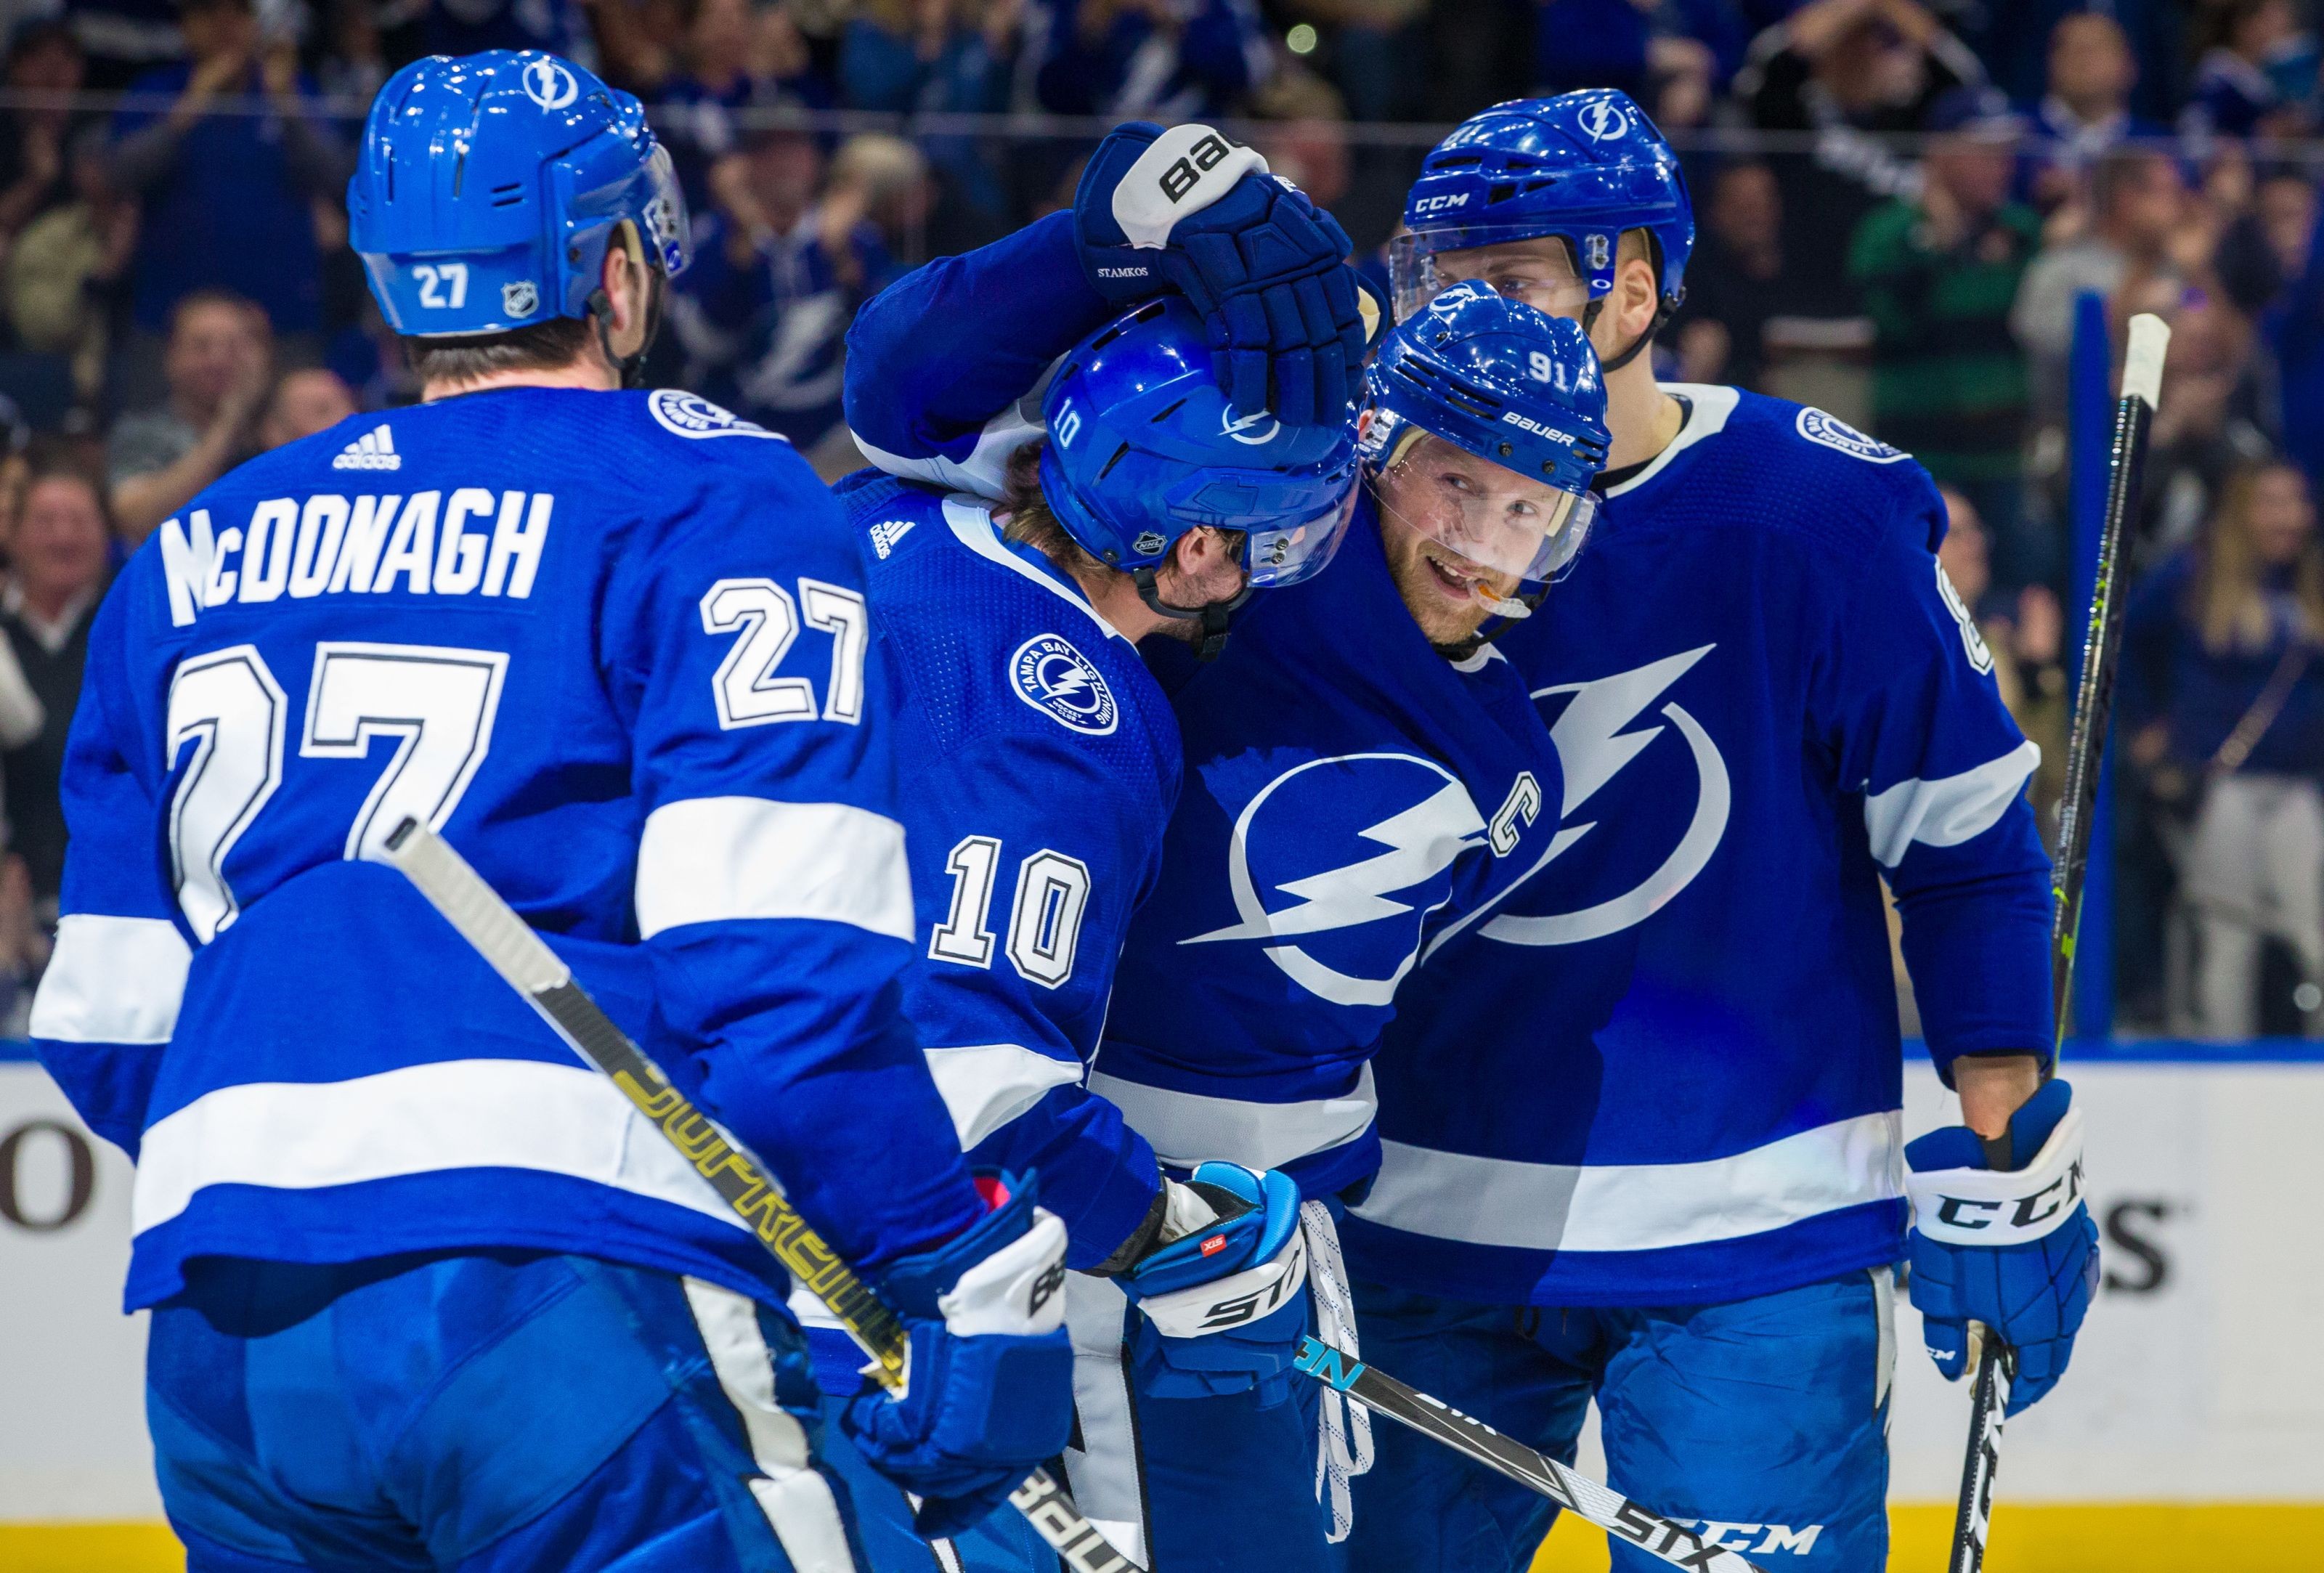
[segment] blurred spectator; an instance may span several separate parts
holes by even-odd
[[[1349,115],[1360,121],[1421,120],[1427,117],[1428,0],[1285,0],[1279,8],[1287,14],[1329,28],[1330,76],[1346,99]]]
[[[873,216],[874,203],[911,205],[867,159],[854,163],[855,174],[817,198],[823,162],[816,139],[803,133],[765,132],[751,137],[742,152],[718,161],[709,174],[714,207],[696,220],[695,265],[678,281],[672,301],[672,322],[687,359],[686,382],[808,447],[839,423],[844,336],[858,305],[887,282],[894,266]]]
[[[1352,173],[1345,124],[1347,115],[1343,97],[1328,83],[1300,69],[1282,71],[1254,95],[1251,108],[1265,122],[1253,134],[1252,144],[1268,161],[1269,171],[1291,181],[1321,207],[1333,211],[1349,198]]]
[[[139,227],[137,207],[113,189],[103,126],[84,125],[71,144],[69,158],[72,200],[44,212],[24,227],[5,256],[4,290],[6,317],[20,345],[33,352],[69,358],[75,397],[84,409],[98,403],[109,344],[108,325],[117,291],[128,270]]]
[[[1773,319],[1819,315],[1825,308],[1813,289],[1802,281],[1799,270],[1789,265],[1784,244],[1781,191],[1767,164],[1750,161],[1725,164],[1712,178],[1702,209],[1702,235],[1688,269],[1686,299],[1669,336],[1676,350],[1678,381],[1731,383],[1763,391],[1767,358],[1766,327]]]
[[[358,412],[359,406],[352,391],[337,373],[322,367],[291,371],[280,379],[266,404],[256,435],[259,448],[269,451],[327,429]]]
[[[838,65],[841,93],[847,107],[886,111],[996,112],[1007,109],[1026,0],[860,0],[845,27]]]
[[[2319,63],[2317,41],[2303,26],[2291,0],[2233,0],[2213,10],[2218,20],[2219,41],[2203,52],[2197,67],[2190,101],[2181,115],[2181,130],[2190,136],[2205,135],[2289,137],[2305,134],[2312,124]]]
[[[1749,61],[1736,81],[1756,124],[1766,130],[1815,132],[1812,153],[1784,157],[1775,165],[1784,197],[1787,253],[1806,277],[1834,303],[1823,315],[1844,315],[1849,295],[1842,236],[1851,235],[1867,212],[1884,200],[1915,196],[1919,172],[1904,155],[1868,133],[1917,131],[1932,104],[1950,87],[1983,84],[1983,70],[1973,54],[1916,0],[1812,0],[1752,41]]]
[[[61,14],[84,54],[83,87],[94,91],[118,92],[149,70],[185,59],[188,48],[174,0],[64,0]]]
[[[2063,423],[2067,371],[2076,296],[2089,290],[2116,299],[2117,310],[2135,299],[2140,310],[2179,290],[2184,278],[2172,254],[2173,236],[2187,215],[2187,195],[2176,159],[2159,150],[2128,145],[2102,158],[2092,175],[2092,225],[2087,233],[2041,252],[2025,272],[2010,317],[2011,328],[2028,356],[2034,407],[2037,419],[2052,425]]]
[[[2175,313],[2161,399],[2151,430],[2141,511],[2130,546],[2133,566],[2142,573],[2194,543],[2201,525],[2214,514],[2229,475],[2273,456],[2273,446],[2257,419],[2251,367],[2255,334],[2249,321],[2225,302],[2207,297]]]
[[[160,334],[178,300],[197,290],[228,289],[259,304],[279,335],[318,336],[322,325],[314,203],[343,204],[353,157],[317,112],[310,85],[298,74],[294,42],[287,36],[261,37],[249,0],[185,0],[180,15],[192,60],[139,78],[137,92],[176,97],[168,112],[125,109],[115,118],[115,178],[143,200],[143,225],[134,268],[134,321],[150,335]],[[262,95],[263,114],[211,114],[222,96]]]
[[[21,1039],[29,1035],[31,1010],[37,982],[52,952],[51,941],[37,913],[30,877],[23,858],[11,853],[0,861],[0,1035]]]
[[[1949,527],[1937,556],[1947,579],[1975,622],[1994,661],[1994,675],[2006,705],[2025,735],[2040,746],[2043,759],[2029,789],[2046,836],[2054,831],[2057,807],[2062,795],[2068,710],[2066,677],[2061,660],[2065,617],[2055,596],[2043,584],[2029,584],[2012,593],[1994,586],[1989,537],[1973,502],[1957,489],[1941,485]]]
[[[65,153],[75,129],[75,115],[65,104],[14,107],[0,115],[0,246],[8,243],[36,216],[71,198]],[[76,93],[82,86],[83,59],[70,31],[59,22],[35,22],[22,28],[9,44],[5,72],[5,87],[14,93],[62,95]]]
[[[93,478],[76,468],[50,460],[33,468],[8,545],[12,575],[0,601],[0,626],[44,715],[37,735],[0,753],[14,850],[26,860],[35,898],[52,917],[64,860],[66,829],[57,787],[70,722],[78,702],[91,619],[106,583],[110,536],[101,489]]]
[[[607,56],[615,56],[622,41],[618,0],[601,0],[585,9],[582,0],[420,0],[411,7],[420,13],[416,53],[462,55],[492,49],[540,49],[566,56],[586,65],[597,64],[597,33],[616,33],[604,43]],[[594,28],[591,12],[598,13]]]
[[[682,69],[663,83],[652,118],[659,134],[669,146],[690,205],[698,209],[711,203],[706,176],[711,164],[737,147],[736,112],[755,109],[828,109],[834,97],[811,65],[808,48],[787,9],[779,5],[755,5],[752,0],[692,0],[681,48]]]
[[[2282,442],[2289,455],[2313,477],[2324,474],[2324,260],[2314,243],[2319,207],[2311,185],[2302,201],[2291,182],[2271,180],[2262,190],[2261,219],[2288,284],[2261,318],[2262,331],[2273,358],[2278,381]]]
[[[1748,37],[1740,10],[1727,0],[1537,0],[1535,83],[1545,94],[1592,87],[1620,87],[1640,102],[1665,130],[1703,124],[1715,96],[1740,64]]]
[[[2019,491],[2026,405],[2025,372],[2009,332],[2009,310],[2039,239],[2040,219],[2031,209],[2008,199],[2020,124],[1997,90],[1960,88],[1945,95],[1931,110],[1932,133],[1918,202],[1893,201],[1869,214],[1853,237],[1849,267],[1875,327],[1875,419],[1880,437],[1914,454],[1935,476],[1969,497],[1999,547],[1998,574],[2006,585],[2025,585],[2054,570],[2022,530]]]
[[[1267,78],[1273,66],[1265,29],[1253,0],[1054,0],[1037,77],[1037,94],[1042,108],[1062,114],[1173,121],[1227,115],[1238,108],[1244,95]]]
[[[2157,783],[2155,794],[2181,816],[2181,905],[2196,952],[2190,978],[2181,973],[2173,1024],[2201,1035],[2238,1039],[2255,1031],[2261,944],[2272,936],[2292,950],[2309,985],[2324,987],[2324,676],[2314,659],[2324,642],[2324,563],[2305,477],[2292,465],[2276,464],[2237,473],[2198,547],[2173,557],[2140,586],[2126,611],[2121,704],[2132,757]],[[2324,1031],[2324,1013],[2310,1010],[2309,1032]]]
[[[2059,21],[2051,36],[2046,91],[2035,110],[2034,132],[2037,139],[2026,160],[2027,196],[2043,212],[2087,198],[2086,185],[2095,161],[2126,138],[2160,136],[2164,128],[2134,117],[2129,106],[2138,78],[2137,64],[2120,23],[2102,11],[2071,13]]]
[[[272,345],[263,315],[250,302],[221,291],[200,291],[182,299],[174,312],[163,366],[170,394],[162,406],[122,416],[108,437],[106,454],[111,508],[124,538],[133,547],[179,508],[252,452],[251,429],[265,398],[272,374]]]
[[[329,30],[328,46],[317,68],[318,83],[324,95],[367,106],[392,71],[383,40],[378,14],[372,0],[328,0],[324,8]]]

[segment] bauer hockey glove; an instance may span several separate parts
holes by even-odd
[[[1076,191],[1074,223],[1085,273],[1099,293],[1124,304],[1174,289],[1205,317],[1216,382],[1245,417],[1267,409],[1292,424],[1337,424],[1360,387],[1368,330],[1346,234],[1333,218],[1286,180],[1269,174],[1264,158],[1199,124],[1164,129],[1135,121],[1114,129],[1091,157]]]
[[[1031,1176],[980,1176],[979,1184],[996,1206],[977,1226],[940,1247],[897,1262],[881,1278],[880,1295],[904,1322],[910,1339],[906,1386],[893,1393],[868,1384],[844,1409],[841,1424],[872,1466],[902,1488],[923,1498],[914,1527],[930,1540],[960,1533],[995,1511],[1031,1470],[1064,1449],[1072,1426],[1072,1351],[1063,1327],[1065,1230],[1060,1219],[1035,1205]]]
[[[2067,1082],[2052,1080],[2012,1117],[2008,1128],[2009,1168],[1997,1171],[1988,1164],[1982,1138],[1966,1127],[1944,1127],[1907,1144],[1907,1186],[1914,1220],[1910,1245],[1910,1295],[1923,1315],[1927,1350],[1947,1380],[1959,1379],[1967,1366],[1967,1322],[1981,1321],[2015,1352],[2008,1412],[2027,1408],[2047,1394],[2065,1370],[2099,1277],[2098,1232],[2083,1197],[2082,1126]]]
[[[1259,1173],[1222,1161],[1198,1165],[1189,1184],[1166,1181],[1167,1201],[1157,1241],[1116,1280],[1140,1311],[1130,1339],[1143,1391],[1157,1397],[1197,1397],[1255,1390],[1265,1406],[1289,1394],[1292,1361],[1307,1324],[1305,1288],[1308,1266],[1296,1182],[1278,1172]]]

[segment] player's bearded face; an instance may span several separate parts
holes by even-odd
[[[1552,316],[1579,320],[1590,299],[1588,281],[1578,273],[1570,244],[1561,237],[1548,236],[1434,253],[1432,262],[1439,288],[1463,281],[1475,281],[1507,298],[1528,303]]]
[[[1517,598],[1523,585],[1519,575],[1489,566],[1488,562],[1527,561],[1572,503],[1572,496],[1469,453],[1451,443],[1424,433],[1373,478],[1385,552],[1400,594],[1418,626],[1434,644],[1457,644],[1473,635],[1501,603]]]

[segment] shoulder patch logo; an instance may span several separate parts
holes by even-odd
[[[883,561],[889,557],[896,544],[905,535],[913,529],[917,521],[910,520],[893,520],[880,522],[872,526],[869,532],[871,543],[878,558]]]
[[[401,465],[401,456],[395,452],[391,427],[383,423],[355,441],[349,444],[332,461],[332,468],[343,470],[398,470]]]
[[[1950,580],[1940,561],[1935,566],[1936,586],[1941,601],[1958,625],[1967,656],[1973,668],[1981,674],[1992,674],[1995,663],[1992,653],[1977,624],[1972,612]]]
[[[1802,437],[1871,463],[1885,465],[1905,459],[1909,455],[1863,433],[1819,408],[1802,408],[1796,419],[1796,428]]]
[[[1098,667],[1061,635],[1045,632],[1024,642],[1010,658],[1009,676],[1012,688],[1020,699],[1073,731],[1095,737],[1112,734],[1119,721],[1116,703]]]
[[[678,437],[696,440],[727,437],[742,437],[780,441],[788,440],[742,418],[700,396],[679,390],[657,390],[650,396],[649,408],[655,421]]]

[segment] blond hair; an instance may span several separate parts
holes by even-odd
[[[2265,570],[2252,535],[2251,520],[2256,489],[2264,476],[2285,473],[2306,479],[2296,466],[2278,461],[2237,468],[2228,478],[2205,538],[2194,592],[2194,604],[2204,646],[2216,656],[2262,649],[2270,642],[2273,628],[2262,582]],[[2310,533],[2292,565],[2292,596],[2299,613],[2301,638],[2324,644],[2324,549]]]

